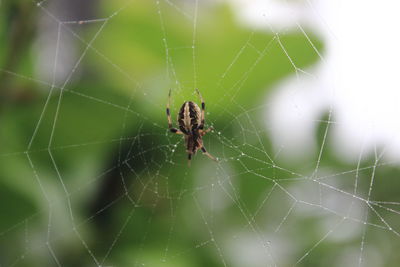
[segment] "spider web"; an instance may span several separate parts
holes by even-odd
[[[291,73],[300,86],[303,77],[318,79],[306,69],[309,64],[327,63],[316,38],[298,21],[295,34],[288,28],[277,30],[264,11],[258,14],[270,33],[265,33],[256,28],[240,33],[239,43],[233,43],[234,52],[212,80],[205,82],[207,65],[217,64],[219,59],[212,53],[206,58],[202,57],[218,45],[205,43],[204,25],[209,17],[212,4],[196,0],[188,3],[181,1],[119,1],[112,4],[101,2],[98,6],[106,6],[103,16],[73,20],[50,9],[56,0],[30,2],[37,16],[53,28],[53,47],[45,46],[47,55],[53,54],[49,73],[34,76],[30,71],[1,68],[1,73],[21,84],[34,84],[44,95],[33,108],[24,110],[24,114],[6,113],[3,128],[17,129],[12,120],[26,121],[26,135],[22,133],[23,146],[12,141],[8,151],[1,151],[2,181],[7,187],[0,199],[4,202],[13,201],[17,196],[22,199],[16,217],[9,208],[2,215],[0,266],[295,266],[393,266],[398,260],[395,251],[399,244],[399,206],[394,189],[397,162],[384,159],[386,150],[376,146],[372,156],[361,150],[355,164],[335,162],[329,150],[330,133],[335,126],[333,106],[328,109],[326,117],[315,122],[319,140],[316,156],[304,164],[288,163],[279,156],[284,147],[274,151],[271,147],[262,115],[270,106],[260,101],[242,101],[246,94],[259,94],[258,99],[268,96],[262,90],[246,93],[265,70],[260,68],[286,66],[287,71],[265,83],[268,88]],[[164,113],[169,88],[173,88],[171,112],[174,117],[182,102],[188,98],[197,99],[194,90],[199,87],[207,104],[206,125],[215,127],[215,131],[203,139],[209,152],[219,158],[218,165],[199,155],[194,158],[192,167],[188,169],[182,139],[168,132]],[[127,28],[126,19],[135,8],[152,19],[152,23],[142,25],[154,39],[149,42],[163,52],[158,74],[151,73],[152,64],[143,63],[143,70],[129,60],[151,61],[152,57],[133,42],[132,55],[115,56],[125,46],[112,31]],[[104,80],[117,81],[115,88],[105,88],[96,73],[89,72],[91,67],[110,74]],[[292,46],[296,41],[302,44],[315,61],[307,63]],[[75,58],[68,64],[64,53],[72,42],[79,44]],[[177,36],[173,30],[177,23],[190,29],[190,35]],[[217,94],[202,88],[208,87],[223,93]],[[98,80],[95,89],[89,81]],[[191,65],[180,66],[183,59]],[[180,46],[179,37],[188,45]],[[133,36],[142,29],[133,28]],[[272,57],[276,52],[281,56],[276,59]]]

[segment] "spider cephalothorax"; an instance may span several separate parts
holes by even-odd
[[[179,129],[172,127],[172,122],[170,112],[170,104],[171,90],[169,91],[169,95],[167,107],[166,111],[168,120],[168,125],[171,132],[178,134],[183,134],[185,139],[186,149],[188,155],[189,165],[193,154],[194,155],[198,149],[201,149],[203,153],[212,159],[216,161],[216,159],[212,155],[208,153],[203,145],[202,137],[208,132],[212,130],[212,127],[204,131],[205,115],[205,104],[201,95],[198,89],[196,89],[196,93],[197,92],[201,101],[201,108],[195,103],[191,101],[186,101],[181,107],[178,115],[178,119]]]

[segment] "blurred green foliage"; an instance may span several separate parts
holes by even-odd
[[[282,180],[282,184],[289,187],[294,174],[286,170],[282,161],[277,169],[269,158],[273,153],[261,120],[266,98],[273,85],[294,72],[292,64],[273,34],[240,25],[227,4],[199,5],[195,36],[193,40],[193,20],[185,16],[192,8],[177,9],[166,1],[134,1],[125,7],[125,1],[104,1],[100,4],[98,18],[110,18],[104,22],[64,25],[60,34],[76,43],[79,57],[84,52],[83,60],[62,93],[60,89],[62,82],[57,83],[40,120],[52,82],[35,80],[36,56],[35,37],[41,33],[40,29],[25,39],[18,62],[8,65],[10,46],[9,42],[0,42],[1,77],[7,80],[7,87],[0,86],[11,93],[1,101],[0,132],[0,266],[57,266],[46,244],[48,233],[52,249],[62,266],[93,266],[97,260],[101,266],[216,266],[231,265],[230,252],[223,249],[223,242],[235,241],[236,232],[226,233],[224,229],[228,224],[230,231],[246,229],[262,201],[274,185],[273,180]],[[222,161],[217,165],[200,155],[196,156],[192,168],[187,168],[185,150],[179,137],[168,133],[165,112],[168,90],[172,87],[172,109],[174,117],[183,100],[196,99],[194,87],[199,87],[207,103],[207,123],[217,130],[205,137],[205,146]],[[304,35],[298,32],[288,32],[278,36],[297,67],[303,69],[316,63],[319,58]],[[316,219],[298,216],[289,226],[288,235],[303,246],[289,259],[298,259],[321,238]],[[12,23],[19,22],[27,3],[21,2],[3,2],[0,6],[0,39],[12,41]],[[328,266],[334,251],[340,249],[341,243],[329,242],[321,244],[299,266]],[[292,200],[283,194],[273,207],[265,207],[270,215],[262,214],[255,220],[269,230],[274,228],[287,211],[279,206],[290,206]],[[329,168],[338,173],[355,167],[340,162],[327,151],[320,168]],[[33,3],[28,3],[32,19],[36,24],[39,19],[48,15]],[[202,202],[203,187],[222,195],[213,195],[209,203]],[[298,173],[307,173],[313,166],[286,166]],[[230,195],[232,203],[225,208],[215,207],[211,214],[205,207],[227,203]],[[313,43],[319,51],[323,50],[321,41],[309,33]],[[397,176],[399,170],[387,168],[382,175]],[[390,255],[387,267],[398,260],[398,256]],[[359,188],[368,191],[368,181],[363,180]],[[390,194],[387,190],[377,188],[378,195]],[[326,125],[321,124],[318,136],[322,135]],[[366,178],[371,176],[369,168],[363,171]],[[394,189],[390,199],[398,198]],[[34,136],[34,130],[40,121],[40,127]],[[92,47],[86,49],[95,35]],[[33,135],[32,147],[27,149]],[[216,248],[214,239],[221,242]],[[207,217],[211,228],[204,222]],[[83,39],[76,39],[75,32]],[[346,188],[351,191],[352,182]],[[236,185],[231,187],[231,178]],[[226,192],[215,189],[226,188]]]

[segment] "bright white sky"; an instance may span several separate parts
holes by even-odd
[[[295,76],[284,81],[275,88],[273,96],[268,98],[271,103],[267,112],[268,127],[271,131],[273,141],[277,149],[283,148],[282,153],[294,159],[315,153],[316,147],[314,135],[317,120],[332,107],[332,124],[329,131],[328,144],[336,149],[340,157],[349,160],[357,160],[361,151],[372,154],[376,145],[378,149],[385,148],[385,155],[396,159],[400,157],[400,17],[398,13],[400,9],[400,2],[391,0],[372,1],[358,0],[313,0],[295,1],[253,0],[231,0],[238,12],[238,18],[245,23],[268,30],[272,27],[276,30],[285,29],[299,30],[298,24],[304,28],[316,32],[325,43],[326,50],[321,52],[323,60],[311,69],[304,70],[314,76],[300,74],[299,79]]]

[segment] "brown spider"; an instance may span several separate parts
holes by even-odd
[[[186,101],[181,107],[178,115],[178,119],[179,129],[172,127],[172,122],[170,112],[170,107],[171,89],[169,92],[168,102],[166,110],[169,128],[172,133],[183,134],[184,136],[186,146],[186,150],[188,154],[188,163],[190,167],[191,157],[196,153],[198,149],[202,150],[203,154],[207,155],[211,160],[217,161],[217,159],[207,152],[203,144],[202,137],[207,133],[213,130],[212,126],[204,131],[205,115],[205,104],[201,95],[198,89],[195,89],[201,101],[201,111],[197,104],[191,101]]]

